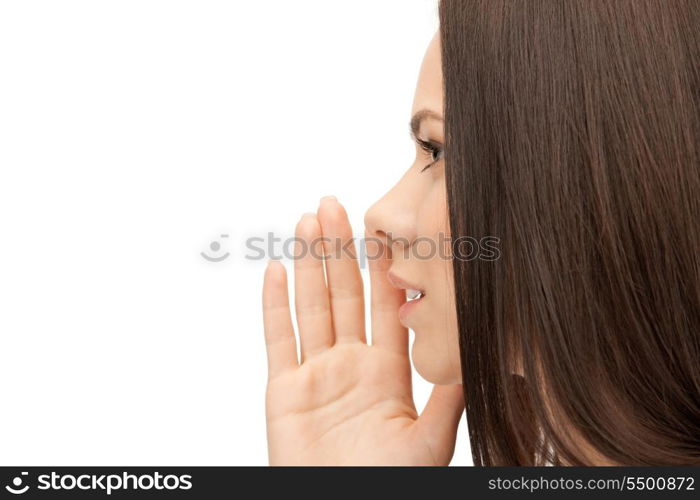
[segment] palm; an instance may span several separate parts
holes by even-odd
[[[272,380],[268,388],[268,425],[272,456],[282,459],[286,450],[294,450],[294,456],[288,457],[292,462],[309,464],[325,462],[329,450],[338,450],[334,459],[341,463],[362,463],[366,452],[391,439],[398,439],[407,431],[418,416],[412,398],[410,380],[410,367],[402,357],[388,351],[358,343],[351,345],[336,346],[306,363],[293,375]],[[380,463],[395,461],[391,454],[399,450],[386,450],[386,456],[376,456]]]
[[[402,292],[390,287],[383,276],[388,261],[371,261],[373,345],[365,343],[362,283],[356,261],[348,256],[327,260],[328,288],[323,280],[323,262],[306,256],[295,261],[297,320],[299,324],[302,360],[300,366],[296,359],[296,345],[288,307],[286,277],[282,266],[275,264],[268,267],[264,292],[266,336],[268,347],[269,376],[266,399],[269,456],[271,464],[434,465],[449,463],[453,452],[456,427],[463,405],[460,386],[437,386],[423,416],[418,415],[412,397],[411,370],[407,346],[407,332],[398,322],[397,309],[405,299]],[[326,202],[319,211],[319,223],[313,218],[304,218],[297,228],[297,237],[312,241],[316,231],[348,238],[350,228],[341,205]]]

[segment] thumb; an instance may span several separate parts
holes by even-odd
[[[434,450],[439,450],[443,453],[447,453],[446,461],[449,461],[454,451],[454,446],[459,422],[464,410],[464,399],[462,383],[452,385],[434,385],[431,395],[417,423],[423,438],[432,445]]]

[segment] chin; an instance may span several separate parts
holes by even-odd
[[[431,383],[439,385],[448,385],[461,383],[461,373],[453,368],[445,349],[426,342],[422,342],[417,333],[411,351],[411,358],[415,369],[422,378]]]

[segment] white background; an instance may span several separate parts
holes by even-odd
[[[21,1],[0,2],[0,387],[3,403],[0,423],[1,465],[262,465],[267,463],[264,417],[266,365],[260,309],[261,282],[265,261],[246,260],[245,238],[273,233],[288,237],[301,213],[315,210],[320,196],[334,193],[347,207],[356,234],[361,235],[363,212],[398,180],[414,156],[407,125],[420,61],[438,22],[435,0],[273,1]],[[218,238],[232,255],[219,264],[206,262],[199,254]],[[463,420],[453,464],[472,464]],[[431,386],[414,373],[416,399],[420,409],[426,400]]]

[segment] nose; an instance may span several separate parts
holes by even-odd
[[[416,239],[416,216],[415,205],[412,205],[410,193],[405,193],[401,181],[369,208],[365,215],[364,220],[366,231],[369,237],[377,238],[390,247],[396,244],[402,244],[408,246]]]

